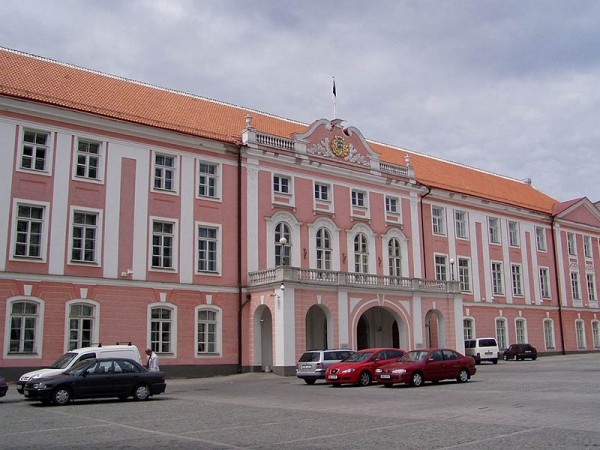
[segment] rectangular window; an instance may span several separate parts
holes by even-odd
[[[50,133],[25,129],[23,132],[23,139],[21,151],[20,166],[21,169],[38,171],[47,171],[47,163],[49,156],[49,134]]]
[[[78,212],[77,210],[73,215],[72,238],[71,261],[81,263],[96,263],[98,229],[98,213]]]
[[[352,190],[351,194],[352,206],[355,207],[361,208],[365,208],[367,207],[366,198],[366,193],[362,191],[354,190]]]
[[[512,247],[519,247],[520,245],[519,232],[519,225],[518,223],[513,221],[509,221],[508,223],[509,231],[509,245]]]
[[[447,257],[442,255],[435,255],[435,272],[436,280],[441,281],[447,281]]]
[[[542,298],[550,298],[551,294],[550,293],[550,289],[549,268],[540,268],[539,270],[540,290]]]
[[[590,302],[597,302],[596,285],[595,279],[595,275],[592,273],[587,273],[586,276],[588,293],[588,297]]]
[[[579,273],[577,272],[571,272],[570,274],[571,282],[572,294],[573,300],[581,300],[581,291],[580,286]]]
[[[282,194],[291,194],[291,182],[290,178],[278,175],[273,175],[273,188],[275,193]]]
[[[219,166],[216,164],[212,164],[203,162],[199,162],[198,169],[198,196],[208,198],[220,198],[219,185]]]
[[[175,157],[162,154],[155,154],[154,165],[154,189],[168,191],[175,191],[176,189],[175,183],[176,165]]]
[[[526,321],[523,319],[517,319],[516,324],[516,335],[517,343],[521,344],[523,343],[527,343]]]
[[[315,200],[326,202],[330,202],[330,196],[329,194],[330,186],[326,184],[316,183],[315,182],[314,189],[314,194]]]
[[[42,245],[44,218],[44,207],[19,204],[17,208],[16,234],[14,254],[15,257],[38,258],[42,258]]]
[[[576,323],[576,330],[577,348],[580,349],[586,349],[584,322],[581,320],[577,320]]]
[[[217,262],[218,250],[218,229],[213,227],[199,226],[198,229],[198,245],[197,249],[198,253],[197,257],[198,265],[198,272],[209,272],[216,273],[218,270]]]
[[[596,349],[600,348],[600,322],[596,321],[595,321],[593,322],[592,323],[592,330],[593,344],[595,349]]]
[[[493,217],[488,217],[489,235],[489,242],[492,243],[497,244],[501,243],[500,232],[500,219]]]
[[[94,309],[91,305],[83,304],[71,304],[69,311],[69,335],[68,350],[91,346],[93,341]]]
[[[171,343],[172,339],[171,335],[172,329],[172,313],[171,309],[158,307],[151,310],[151,330],[150,335],[151,349],[158,353],[172,353]]]
[[[492,289],[494,294],[499,295],[504,295],[504,287],[503,276],[502,263],[493,262],[491,266],[492,270],[491,272],[492,280]]]
[[[152,224],[152,268],[163,269],[174,269],[174,262],[173,258],[174,254],[174,224],[175,223],[155,220]]]
[[[393,197],[386,196],[385,199],[385,204],[386,212],[390,214],[398,214],[399,210],[398,209],[398,199]]]
[[[79,139],[78,143],[76,159],[76,176],[82,178],[86,178],[95,180],[99,179],[100,153],[101,143],[82,139]]]
[[[455,211],[455,221],[456,237],[462,239],[468,239],[468,220],[467,213],[463,211]]]
[[[37,303],[26,301],[19,301],[13,303],[11,307],[10,324],[10,334],[9,353],[34,353],[36,350],[36,340],[38,317],[38,307]]]
[[[507,349],[507,327],[505,319],[496,319],[496,336],[499,349]]]
[[[460,290],[463,292],[471,292],[470,275],[470,263],[469,259],[465,258],[458,258],[458,277],[460,284]]]
[[[520,265],[511,265],[511,272],[513,292],[513,296],[523,296],[522,279],[522,269]]]
[[[537,247],[538,251],[547,251],[546,231],[545,228],[541,227],[535,227],[536,239]]]
[[[197,354],[213,353],[217,353],[217,312],[209,310],[198,310],[197,337]]]
[[[586,258],[591,260],[593,256],[592,251],[592,240],[591,236],[584,236],[584,253]]]
[[[576,256],[577,254],[576,241],[575,234],[568,231],[567,236],[568,254],[571,256]]]
[[[473,319],[465,318],[467,319],[463,319],[463,328],[464,340],[467,340],[474,339],[473,326]]]
[[[554,325],[552,319],[548,319],[544,321],[544,333],[545,345],[546,349],[554,349],[555,347],[554,336]]]
[[[432,218],[433,234],[440,235],[446,235],[445,214],[445,208],[433,206],[432,209]]]

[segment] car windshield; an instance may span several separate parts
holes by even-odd
[[[358,352],[351,355],[343,361],[346,362],[363,362],[368,360],[373,354],[373,352]]]
[[[49,367],[52,369],[65,369],[77,355],[77,353],[66,353],[60,358],[52,365]]]
[[[79,361],[72,366],[69,370],[65,372],[68,375],[79,375],[91,365],[95,360],[91,359],[87,359],[85,360]]]
[[[419,362],[424,361],[428,353],[427,351],[410,351],[397,361],[406,362]]]

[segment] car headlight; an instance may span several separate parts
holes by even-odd
[[[351,373],[355,371],[355,369],[353,368],[349,368],[345,369],[341,372],[344,373]]]
[[[47,383],[40,382],[42,383],[37,383],[33,384],[32,388],[35,389],[44,389],[48,387],[46,384]]]
[[[392,372],[392,373],[397,374],[402,374],[406,373],[406,369],[394,369]]]
[[[380,373],[384,371],[380,368],[378,368],[374,371],[377,373]]]

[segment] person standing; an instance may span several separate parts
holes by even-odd
[[[145,352],[148,357],[146,367],[149,371],[154,371],[152,372],[160,371],[158,359],[158,357],[154,351],[153,351],[149,348],[147,348]]]

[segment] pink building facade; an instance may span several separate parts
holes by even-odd
[[[530,342],[543,354],[600,351],[600,314],[597,283],[600,267],[600,211],[586,198],[561,203],[541,194],[525,183],[368,141],[357,128],[342,126],[342,121],[322,119],[305,125],[28,56],[1,50],[0,143],[4,156],[0,171],[0,207],[6,220],[0,222],[0,324],[0,369],[13,378],[31,368],[49,365],[67,350],[96,343],[134,342],[139,348],[151,347],[159,354],[161,366],[171,376],[205,376],[263,369],[292,376],[298,356],[307,349],[393,346],[408,349],[442,345],[463,351],[465,338],[495,336],[503,349],[515,342]],[[445,186],[443,171],[457,174],[458,184]],[[32,66],[46,79],[31,80]]]

